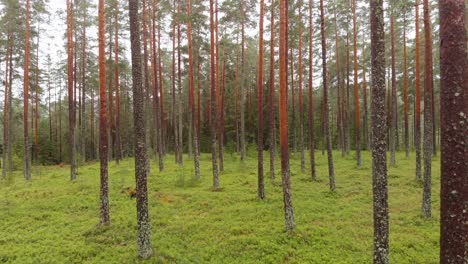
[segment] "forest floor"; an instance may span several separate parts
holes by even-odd
[[[144,263],[372,263],[373,246],[372,183],[370,152],[363,152],[363,167],[358,169],[355,164],[354,152],[342,159],[340,152],[334,152],[337,189],[335,193],[329,192],[326,156],[316,151],[318,182],[312,182],[309,173],[300,173],[300,153],[291,156],[292,195],[297,228],[291,233],[285,233],[279,159],[276,168],[276,180],[269,180],[269,157],[265,155],[266,200],[257,200],[257,162],[254,154],[241,164],[237,155],[225,154],[225,171],[220,175],[222,190],[214,193],[211,189],[212,178],[210,154],[203,154],[201,160],[202,178],[199,182],[193,179],[193,162],[186,157],[184,169],[175,165],[173,156],[166,156],[164,172],[159,174],[156,161],[152,162],[151,174],[148,179],[149,202],[152,232],[152,241],[156,256]],[[0,262],[13,263],[137,263],[137,229],[135,200],[128,197],[124,189],[134,185],[134,160],[128,159],[117,165],[111,161],[109,169],[109,181],[111,226],[99,228],[99,162],[80,167],[76,182],[69,182],[69,167],[36,167],[33,171],[33,180],[26,182],[19,170],[6,180],[0,180]],[[439,263],[439,213],[440,163],[437,157],[433,160],[432,199],[433,219],[426,220],[421,217],[422,184],[415,182],[414,152],[406,159],[403,152],[397,154],[397,167],[389,167],[390,245],[390,263]]]

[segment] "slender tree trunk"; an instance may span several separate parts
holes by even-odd
[[[408,79],[407,58],[406,37],[406,15],[405,18],[403,28],[403,44],[404,74],[404,81],[403,85],[404,101],[404,122],[405,132],[404,130],[405,136],[405,150],[406,158],[410,157],[409,156],[409,124],[408,111],[409,107],[408,102]]]
[[[323,74],[324,102],[323,100],[324,106],[324,123],[327,149],[328,163],[329,178],[330,186],[330,190],[333,191],[335,190],[335,179],[333,159],[332,146],[331,133],[329,117],[328,92],[327,65],[326,50],[325,27],[325,22],[324,7],[323,0],[320,0],[321,32],[322,57]]]
[[[225,130],[224,125],[224,115],[225,109],[224,105],[225,97],[225,81],[226,61],[223,62],[222,73],[222,78],[220,90],[220,113],[219,111],[220,119],[219,117],[220,122],[219,129],[220,129],[219,136],[219,152],[220,166],[219,164],[220,171],[224,171],[224,134]]]
[[[368,121],[368,104],[367,99],[368,101],[367,90],[366,70],[365,57],[363,60],[363,98],[364,118],[363,122],[364,132],[364,137],[367,150],[370,150],[369,128]],[[362,53],[365,54],[365,48]]]
[[[86,149],[86,119],[85,115],[86,111],[86,64],[87,57],[86,52],[86,27],[84,24],[83,28],[82,39],[82,51],[81,66],[82,70],[81,71],[82,99],[81,115],[83,119],[81,123],[81,138],[82,136],[81,143],[81,153],[83,161],[86,161],[87,156]],[[87,11],[85,6],[85,15],[87,15]]]
[[[143,44],[144,52],[143,50],[144,68],[144,88],[146,97],[145,104],[146,122],[145,143],[146,141],[147,153],[146,158],[150,158],[149,154],[151,149],[150,130],[151,125],[150,124],[150,113],[151,109],[150,104],[150,85],[149,81],[150,76],[148,62],[149,62],[148,45],[149,33],[147,24],[148,20],[147,15],[147,0],[142,0],[143,10],[142,16],[143,24]],[[145,163],[146,165],[147,175],[150,175],[150,171],[151,165],[149,160]]]
[[[354,39],[353,43],[354,55],[354,88],[355,110],[355,125],[356,129],[355,133],[356,139],[356,155],[358,169],[362,166],[361,153],[361,141],[360,118],[360,107],[359,94],[358,73],[357,50],[357,36],[356,13],[356,0],[353,0],[352,8],[353,10],[353,35]]]
[[[439,4],[440,20],[440,45],[441,100],[440,114],[441,126],[441,212],[440,264],[464,263],[467,259],[468,229],[467,221],[468,179],[467,175],[468,167],[467,139],[468,129],[466,125],[466,113],[468,113],[468,93],[467,89],[468,77],[468,43],[467,38],[468,30],[466,10],[466,0],[440,0]]]
[[[30,0],[26,0],[26,17],[25,21],[26,25],[25,32],[25,46],[24,69],[24,78],[23,85],[24,101],[23,121],[24,133],[23,137],[24,141],[24,176],[26,180],[31,180],[30,162],[29,149],[29,136],[28,125],[29,91],[29,81],[30,49]]]
[[[164,103],[164,91],[163,82],[164,84],[162,71],[163,69],[161,56],[162,58],[163,54],[162,56],[161,41],[161,34],[160,30],[161,26],[159,26],[158,28],[157,26],[158,42],[158,54],[159,52],[158,61],[159,85],[159,89],[160,113],[160,142],[161,146],[159,155],[163,158],[161,158],[162,162],[165,154],[165,152],[166,144],[164,139],[166,134],[165,129],[166,125],[165,124]]]
[[[138,0],[129,0],[130,32],[131,46],[133,95],[135,146],[135,166],[137,210],[138,234],[138,255],[142,258],[148,258],[152,255],[153,251],[151,247],[151,232],[148,208],[147,179],[147,165],[148,159],[147,154],[145,130],[144,91],[142,86],[141,65],[140,30],[138,18]]]
[[[415,63],[415,108],[415,138],[416,160],[416,180],[419,181],[421,180],[421,123],[420,119],[421,113],[421,98],[420,67],[420,39],[419,34],[420,36],[419,29],[419,0],[415,0],[416,9],[415,28]]]
[[[115,56],[114,60],[115,66],[114,65],[115,91],[116,116],[115,123],[115,143],[116,163],[119,164],[119,162],[122,157],[121,143],[120,136],[120,93],[119,88],[120,84],[119,75],[119,35],[118,37],[119,31],[118,25],[119,17],[118,18],[119,11],[118,0],[115,3],[115,8],[114,12],[115,18]]]
[[[68,0],[67,11],[67,42],[68,64],[67,70],[68,74],[68,80],[67,84],[68,88],[68,95],[69,117],[68,115],[69,123],[69,137],[70,159],[70,167],[71,171],[70,178],[72,181],[76,179],[76,175],[75,138],[75,98],[73,76],[74,76],[73,69],[73,46],[72,27],[73,29],[72,20],[72,5],[71,0]]]
[[[279,105],[280,121],[280,134],[281,156],[282,181],[284,209],[285,213],[285,227],[287,231],[294,229],[295,225],[294,216],[294,212],[292,202],[290,180],[289,152],[288,135],[288,126],[287,103],[287,24],[287,8],[288,0],[280,0],[280,9],[279,7],[280,15],[279,51],[279,61],[280,93]]]
[[[313,86],[313,38],[311,37],[309,39],[309,78],[308,82],[309,90],[309,140],[311,172],[311,176],[313,181],[317,180],[316,172],[315,159],[315,122],[314,117]],[[309,36],[314,36],[313,35],[313,0],[309,0]]]
[[[302,38],[302,0],[299,0],[298,6],[299,12],[299,45],[298,49],[299,49],[298,67],[299,83],[298,82],[299,95],[299,140],[301,155],[301,172],[305,174],[305,158],[304,135],[304,119],[303,86],[302,88],[303,80],[303,68]]]
[[[13,52],[12,50],[13,48],[10,43],[9,64],[9,74],[8,78],[9,92],[8,98],[9,112],[8,117],[9,129],[8,134],[9,132],[9,142],[7,151],[8,155],[8,171],[10,174],[13,168],[12,152],[13,130],[13,126],[11,125],[13,120],[13,113],[14,115],[12,104],[13,97],[12,93],[13,71]]]
[[[38,125],[39,113],[39,38],[40,34],[38,33],[37,38],[36,57],[35,78],[35,98],[34,119],[34,124],[35,136],[34,151],[33,155],[35,164],[37,164],[38,160],[39,142],[39,129]],[[41,32],[40,31],[39,26],[38,28],[38,32]]]
[[[175,59],[176,47],[176,22],[173,16],[172,27],[172,31],[173,35],[172,36],[172,116],[174,139],[175,160],[179,166],[183,165],[180,162],[181,160],[179,156],[181,151],[180,149],[178,135],[178,130],[177,111],[176,96],[177,98],[176,89],[176,63]],[[173,7],[173,12],[175,17],[176,11],[176,1],[174,0]]]
[[[383,2],[382,0],[371,0],[370,5],[371,34],[372,74],[372,100],[371,107],[372,129],[372,163],[373,185],[374,244],[373,262],[377,264],[385,264],[389,263],[389,217],[388,200],[387,177],[386,151],[387,147],[385,137],[386,137],[385,98],[385,40]]]
[[[270,28],[270,62],[269,85],[269,140],[270,148],[269,146],[270,154],[270,179],[273,180],[275,179],[275,169],[276,147],[276,124],[275,89],[275,42],[275,21],[274,19],[275,1],[271,0],[271,5]]]
[[[213,181],[213,190],[218,190],[220,187],[218,171],[217,158],[216,152],[217,148],[217,131],[216,125],[217,115],[216,80],[215,46],[215,42],[214,15],[214,1],[210,0],[210,48],[211,70],[211,115],[210,120],[212,120],[211,127],[210,125],[211,131],[212,159]]]
[[[3,152],[2,173],[2,177],[5,179],[8,171],[7,161],[9,145],[11,144],[10,140],[9,127],[9,114],[10,110],[9,99],[9,95],[12,91],[9,91],[9,84],[8,80],[9,70],[9,53],[11,52],[10,39],[10,34],[8,34],[8,38],[7,42],[8,44],[5,57],[5,93],[4,91],[5,96],[3,114],[4,114],[3,139]]]
[[[182,93],[181,70],[181,35],[180,18],[178,18],[177,21],[177,56],[178,64],[177,69],[178,74],[177,78],[178,92],[178,129],[179,149],[180,147],[179,159],[179,163],[181,167],[183,164],[183,148],[184,150],[183,143],[183,110]],[[180,17],[181,14],[181,9],[180,0],[177,0],[177,16]]]
[[[340,66],[340,57],[339,46],[338,27],[336,15],[336,10],[337,8],[335,6],[334,12],[335,34],[335,44],[336,62],[337,72],[336,70],[337,82],[337,125],[339,144],[342,153],[342,157],[345,157],[345,150],[344,139],[343,118],[341,100],[342,95],[341,91]]]
[[[157,18],[156,13],[157,9],[156,4],[156,0],[153,1],[152,34],[152,52],[153,56],[152,60],[153,72],[153,93],[155,120],[156,139],[158,162],[159,171],[162,172],[164,169],[164,164],[162,136],[162,130],[161,105],[162,103],[161,98],[161,94],[162,90],[160,86],[159,77],[160,77],[158,69],[158,60],[156,42],[156,20]]]
[[[391,165],[396,166],[396,144],[397,130],[396,126],[397,122],[397,118],[396,114],[397,110],[397,100],[396,85],[397,87],[396,78],[396,68],[395,45],[394,19],[394,17],[392,13],[391,20],[391,79],[392,77],[391,86],[391,98],[390,102],[389,113],[391,113],[392,118],[390,121],[390,130],[389,128],[390,136],[389,134],[391,157]]]
[[[190,0],[187,0],[187,14],[188,18],[187,31],[188,42],[189,62],[189,101],[191,116],[191,127],[193,136],[194,158],[194,162],[195,176],[198,180],[200,177],[200,167],[199,156],[200,152],[199,149],[198,130],[196,127],[196,116],[194,97],[194,74],[193,69],[194,65],[193,60],[192,34],[191,17],[191,4]]]
[[[260,0],[260,15],[259,44],[258,69],[257,82],[257,115],[258,131],[257,135],[258,145],[258,190],[257,194],[259,199],[264,199],[265,197],[264,177],[263,158],[263,122],[264,124],[263,115],[263,66],[264,58],[263,41],[264,19],[264,0]]]
[[[346,42],[346,91],[345,118],[345,138],[346,154],[348,155],[350,151],[350,143],[351,145],[350,138],[350,86],[350,81],[349,77],[350,73],[350,66],[349,37],[349,33],[347,29]]]
[[[241,84],[240,89],[241,87],[240,94],[240,113],[241,121],[240,119],[241,135],[240,141],[241,155],[241,161],[245,160],[246,153],[245,130],[245,100],[246,80],[245,76],[246,72],[245,65],[245,5],[244,0],[241,0]]]
[[[433,112],[433,79],[432,56],[432,35],[428,0],[424,0],[424,21],[425,43],[425,70],[424,77],[425,75],[424,86],[424,186],[423,190],[422,213],[423,217],[427,218],[431,218],[431,167],[433,151],[433,119],[434,121]]]
[[[292,47],[291,46],[289,56],[291,79],[290,83],[291,85],[291,106],[292,104],[291,111],[291,128],[290,128],[293,135],[293,151],[292,149],[293,155],[297,152],[296,127],[296,125],[295,112],[296,112],[295,107],[295,97],[294,74],[293,52],[293,51]]]
[[[99,141],[100,171],[100,225],[110,225],[108,186],[108,140],[107,138],[108,134],[107,130],[106,87],[105,42],[105,19],[104,0],[99,0],[99,40],[99,94],[100,106],[99,113],[99,135],[100,133]]]

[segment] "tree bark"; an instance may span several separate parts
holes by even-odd
[[[387,150],[386,139],[385,87],[385,41],[383,0],[371,0],[370,5],[371,34],[372,78],[372,100],[371,107],[372,129],[372,163],[373,185],[374,244],[373,262],[377,264],[385,264],[389,263],[389,216],[388,201],[387,178],[386,149]]]
[[[354,55],[354,88],[355,110],[355,125],[356,129],[355,133],[356,139],[356,154],[357,166],[359,169],[362,165],[361,154],[361,141],[360,118],[360,107],[359,94],[358,73],[357,50],[357,36],[356,13],[356,0],[353,0],[352,8],[353,10],[353,35],[354,39],[353,43]]]
[[[299,49],[298,67],[299,83],[298,82],[299,95],[299,140],[301,155],[301,172],[305,174],[305,161],[304,138],[304,116],[303,93],[303,86],[302,88],[303,80],[303,71],[302,38],[302,0],[299,0],[298,6],[299,12],[299,45],[298,49]]]
[[[280,0],[280,9],[279,7],[280,15],[279,51],[279,61],[280,93],[279,107],[280,119],[280,134],[281,156],[282,182],[285,219],[285,227],[287,231],[291,230],[295,227],[294,212],[292,202],[290,180],[289,152],[288,135],[287,96],[287,21],[287,8],[288,0]]]
[[[423,190],[422,213],[423,217],[427,218],[431,218],[431,167],[433,151],[433,119],[434,121],[433,112],[433,84],[432,51],[432,35],[428,0],[424,0],[424,21],[425,43],[425,70],[424,77],[425,75],[424,86],[424,148],[424,186]]]
[[[68,97],[69,117],[68,115],[69,123],[69,137],[70,159],[70,178],[72,181],[76,179],[76,175],[75,138],[75,102],[74,83],[73,78],[74,74],[73,65],[73,46],[72,27],[73,29],[72,20],[72,5],[71,0],[68,0],[67,11],[67,43],[68,63],[67,68],[68,76],[68,80],[67,84],[68,88]]]
[[[275,169],[276,147],[276,125],[275,90],[275,43],[275,21],[274,19],[275,1],[271,0],[271,6],[270,29],[270,60],[269,93],[269,127],[270,131],[269,135],[270,151],[270,179],[273,180],[275,179]]]
[[[138,0],[129,0],[130,31],[131,47],[132,74],[133,92],[134,122],[135,144],[135,166],[137,211],[138,233],[138,254],[140,258],[148,258],[152,255],[153,251],[151,247],[151,241],[150,222],[148,208],[147,179],[147,165],[148,159],[147,155],[146,140],[144,101],[144,92],[142,86],[140,37],[138,15]]]
[[[309,95],[309,141],[310,155],[311,173],[311,177],[313,181],[317,180],[316,172],[315,157],[315,126],[314,113],[313,90],[313,0],[309,0],[309,60],[309,78],[308,82],[309,90],[308,89]]]
[[[264,179],[263,164],[263,122],[264,124],[263,115],[263,63],[264,58],[263,41],[264,19],[264,0],[260,0],[260,13],[259,46],[258,66],[257,85],[257,115],[258,131],[257,135],[258,147],[258,190],[257,194],[259,199],[264,199],[265,197]]]
[[[246,153],[245,130],[245,79],[246,81],[245,74],[246,74],[245,69],[245,5],[244,0],[241,0],[241,69],[240,104],[240,114],[241,118],[240,122],[241,132],[240,145],[241,151],[241,161],[245,160]]]
[[[194,97],[194,74],[193,69],[194,65],[193,60],[192,34],[191,17],[191,1],[189,0],[187,2],[187,14],[188,18],[187,31],[188,42],[189,62],[189,102],[191,114],[191,120],[193,140],[194,154],[194,162],[195,176],[198,180],[200,177],[200,167],[199,156],[200,152],[198,142],[199,144],[198,137],[198,129],[196,129],[196,115]]]
[[[215,41],[214,18],[214,1],[210,0],[210,48],[211,70],[211,116],[210,118],[212,121],[210,128],[211,128],[212,161],[213,181],[213,190],[219,190],[220,188],[217,160],[216,149],[217,151],[217,124],[216,126],[217,115],[216,80],[216,72],[215,53],[214,55],[215,47]]]
[[[396,148],[397,126],[396,128],[397,120],[397,98],[396,85],[397,87],[396,78],[396,67],[395,44],[394,18],[392,13],[391,20],[391,79],[391,95],[389,99],[390,101],[389,109],[389,113],[391,112],[392,119],[390,121],[390,127],[389,131],[390,133],[389,138],[390,142],[391,162],[390,162],[392,166],[396,166]]]
[[[23,88],[24,97],[23,102],[24,102],[23,121],[24,132],[23,136],[24,142],[24,176],[26,180],[31,180],[30,162],[29,149],[29,136],[28,125],[29,91],[29,81],[30,49],[30,0],[27,0],[26,2],[25,35],[24,75]]]
[[[8,34],[8,38],[7,42],[8,44],[5,57],[5,78],[4,107],[3,112],[4,116],[3,137],[3,151],[2,174],[2,178],[6,178],[8,170],[8,162],[7,162],[9,146],[11,144],[10,140],[9,125],[9,118],[10,120],[9,114],[10,110],[9,99],[9,95],[12,91],[9,91],[9,84],[8,80],[9,72],[9,53],[11,52],[10,39],[10,34]]]
[[[405,142],[405,153],[407,159],[409,156],[409,124],[408,111],[409,107],[408,102],[408,77],[407,58],[406,37],[406,15],[403,27],[403,44],[404,74],[404,81],[403,85],[404,101],[404,112]]]
[[[415,0],[416,2],[415,25],[415,60],[415,106],[415,136],[416,162],[416,180],[419,181],[421,180],[421,123],[420,119],[421,113],[421,94],[420,71],[420,39],[419,34],[420,36],[419,29],[419,0]]]
[[[120,84],[119,75],[119,44],[118,40],[119,28],[118,29],[119,24],[119,20],[118,16],[119,12],[118,1],[115,1],[115,23],[115,53],[114,64],[115,64],[114,68],[115,88],[115,100],[116,108],[115,131],[115,153],[116,163],[119,164],[119,162],[122,157],[121,143],[120,136],[120,92],[119,88]]]
[[[99,33],[99,39],[98,37],[99,45],[99,91],[100,89],[99,98],[100,101],[99,108],[99,145],[100,167],[100,225],[110,225],[108,189],[108,146],[107,117],[106,86],[105,43],[105,19],[104,0],[99,0]]]
[[[467,246],[468,242],[468,227],[466,223],[468,219],[468,179],[467,175],[468,167],[468,159],[467,138],[468,130],[466,125],[468,109],[468,92],[467,88],[468,80],[468,46],[467,38],[468,30],[466,12],[466,0],[439,0],[440,25],[440,57],[441,89],[441,113],[440,117],[441,123],[441,212],[440,264],[462,263],[466,263],[468,256]]]
[[[320,0],[320,14],[321,26],[320,24],[321,32],[322,60],[323,74],[323,91],[324,99],[323,97],[324,109],[324,129],[326,139],[328,164],[329,178],[330,190],[334,191],[336,187],[335,184],[335,179],[333,159],[332,146],[331,133],[329,117],[328,89],[328,81],[327,76],[328,72],[327,65],[326,48],[325,25],[325,20],[324,7],[323,0]]]

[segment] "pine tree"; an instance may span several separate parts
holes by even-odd
[[[135,145],[135,166],[137,211],[138,233],[138,255],[142,258],[149,258],[153,253],[151,246],[151,232],[148,208],[147,179],[147,169],[148,155],[146,146],[146,138],[144,102],[144,91],[142,85],[141,63],[140,28],[138,17],[138,0],[129,0],[130,33],[131,45],[133,96]]]
[[[108,146],[107,115],[106,84],[106,76],[105,53],[105,21],[104,0],[100,0],[98,10],[99,36],[98,40],[99,44],[99,114],[99,145],[100,167],[100,225],[110,225],[108,189]]]
[[[327,52],[326,48],[325,29],[325,20],[324,7],[323,0],[320,0],[320,19],[321,23],[320,27],[321,31],[322,60],[323,78],[323,94],[324,130],[326,141],[328,162],[329,180],[330,190],[334,191],[336,187],[335,184],[335,177],[333,159],[332,146],[331,131],[329,117],[328,89],[328,80],[327,76],[328,72],[327,63],[327,58],[326,56]]]
[[[281,164],[282,174],[282,179],[283,197],[285,216],[285,226],[286,230],[291,230],[295,227],[294,212],[292,202],[290,180],[289,152],[288,135],[287,101],[287,21],[287,8],[288,0],[280,0],[280,9],[279,7],[280,15],[279,52],[279,57],[280,97],[279,101],[280,127]]]
[[[373,263],[384,264],[389,263],[389,216],[388,201],[387,178],[386,149],[387,151],[386,138],[385,88],[385,40],[383,2],[382,0],[371,0],[370,5],[371,36],[372,86],[371,120],[372,122],[372,159],[373,187],[374,233],[374,246]]]

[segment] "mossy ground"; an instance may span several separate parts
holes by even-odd
[[[268,155],[265,155],[266,201],[256,199],[256,160],[253,155],[243,164],[236,155],[225,154],[225,171],[220,175],[222,191],[212,192],[211,187],[211,155],[203,154],[201,159],[202,179],[198,181],[193,180],[193,163],[187,157],[183,170],[174,164],[174,156],[167,155],[164,172],[160,173],[154,160],[148,181],[149,201],[152,230],[152,241],[156,255],[146,263],[372,263],[373,245],[372,182],[370,153],[363,152],[363,168],[357,169],[353,153],[343,159],[338,151],[334,153],[337,189],[335,193],[329,192],[326,157],[316,151],[319,182],[311,182],[309,173],[300,173],[299,153],[293,155],[291,161],[293,202],[297,228],[291,233],[284,232],[284,222],[279,161],[276,168],[277,179],[271,182],[268,177]],[[33,172],[33,181],[26,182],[19,171],[0,183],[0,262],[15,263],[137,263],[136,229],[137,231],[135,200],[129,198],[123,189],[134,185],[134,160],[126,159],[117,166],[114,161],[110,163],[109,176],[111,225],[99,228],[99,163],[80,166],[77,181],[69,182],[69,167],[36,167]],[[420,215],[423,186],[415,181],[414,152],[407,160],[403,153],[397,153],[397,167],[389,167],[390,243],[390,263],[437,263],[439,251],[439,161],[433,160],[432,202],[433,218],[426,221]]]

